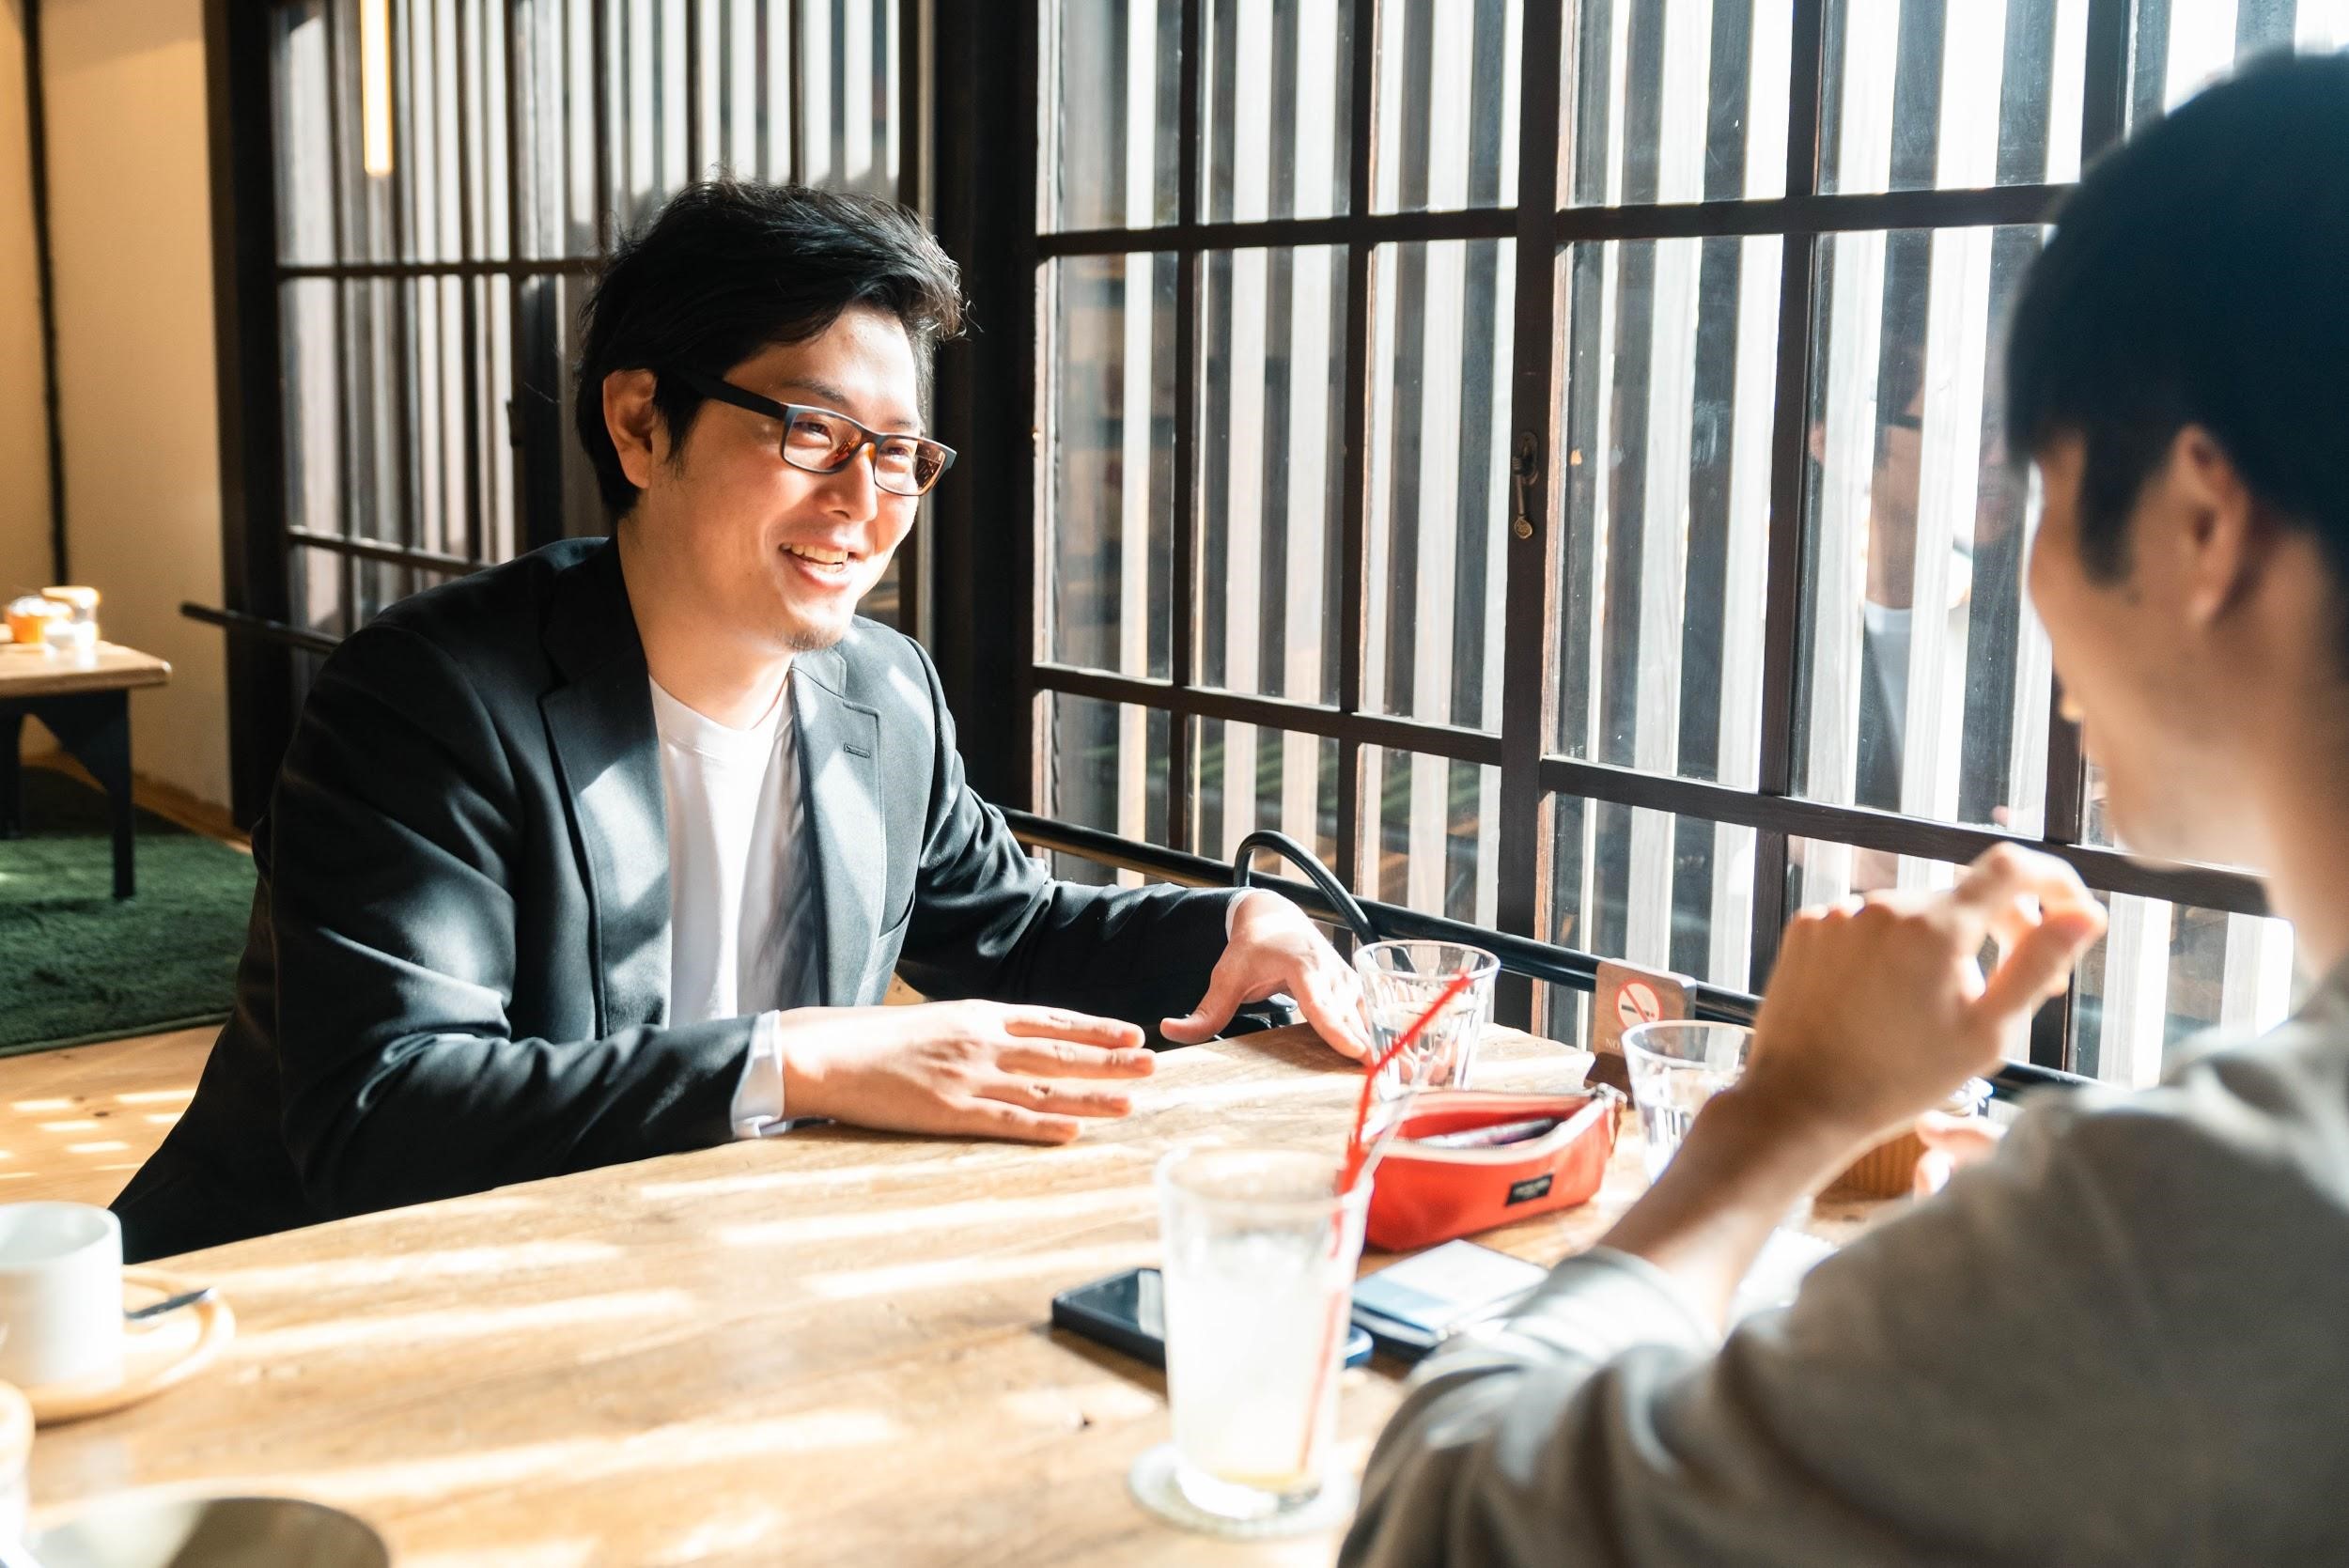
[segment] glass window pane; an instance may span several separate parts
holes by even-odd
[[[1573,205],[1617,206],[1773,197],[1784,194],[1794,8],[1779,0],[1586,0],[1565,41],[1570,86],[1565,104],[1568,200]]]
[[[1363,666],[1364,706],[1377,712],[1486,729],[1499,729],[1509,451],[1508,387],[1515,246],[1497,241],[1439,241],[1380,247],[1373,256],[1367,566],[1369,627]]]
[[[344,486],[343,396],[340,385],[340,284],[326,278],[302,278],[281,283],[279,295],[285,516],[289,525],[327,535],[341,535]]]
[[[575,435],[576,397],[569,367],[579,361],[583,304],[594,280],[578,274],[561,274],[518,281],[516,289],[518,406],[524,421],[537,420],[536,433],[525,441],[520,465],[531,494],[555,509],[555,532],[564,536],[603,536],[609,530],[594,471]],[[541,460],[552,463],[555,474],[542,479],[535,469]]]
[[[343,637],[355,629],[349,620],[345,583],[346,557],[313,547],[297,545],[289,551],[288,576],[292,624],[329,636]]]
[[[1552,940],[1560,945],[1690,975],[1712,984],[1742,989],[1748,986],[1752,950],[1756,831],[1566,795],[1550,800],[1553,850]]]
[[[1040,318],[1050,334],[1048,407],[1045,628],[1044,645],[1052,660],[1159,678],[1169,675],[1173,510],[1174,334],[1174,259],[1167,254],[1056,259],[1044,268]]]
[[[2110,916],[2107,937],[2083,958],[2074,1006],[2074,1049],[2077,1071],[2130,1087],[2153,1083],[2192,1051],[2187,1042],[2203,1030],[2219,1029],[2239,1039],[2282,1022],[2294,1004],[2294,935],[2289,924],[2123,894],[2100,895]]]
[[[1968,0],[1963,7],[1929,0],[1834,0],[1828,10],[1819,179],[1822,191],[1851,193],[2069,181],[2078,177],[2089,0]]]
[[[1200,384],[1198,678],[1206,685],[1319,704],[1335,700],[1345,359],[1346,263],[1343,249],[1315,247],[1209,253],[1202,258],[1203,346]]]
[[[1759,774],[1762,661],[1781,241],[1765,236],[1574,245],[1561,260],[1559,306],[1568,333],[1560,410],[1563,543],[1556,749],[1573,756],[1752,787]]]
[[[1373,208],[1378,211],[1446,210],[1513,206],[1517,198],[1522,8],[1518,0],[1383,0],[1378,9]]]
[[[1992,334],[2040,241],[2036,227],[1837,234],[1820,241],[1819,342],[1811,384],[1808,616],[1795,759],[1797,791],[1816,799],[2039,833],[2044,821],[2049,658],[2044,634],[2025,605],[2022,572],[2036,496],[2004,450],[1990,368]]]
[[[333,133],[334,109],[330,102],[333,85],[326,0],[306,0],[274,8],[272,58],[276,199],[279,259],[288,264],[321,264],[335,257],[334,180],[339,170]]]
[[[520,0],[515,9],[517,119],[521,139],[518,208],[522,218],[517,254],[538,258],[595,255],[598,199],[595,188],[593,6],[604,0]],[[737,159],[729,148],[725,163],[746,175],[758,173],[754,157]],[[731,8],[747,19],[759,0],[726,0]],[[754,64],[754,49],[745,41],[736,61],[745,70]]]
[[[1258,221],[1272,218],[1329,216],[1347,210],[1349,171],[1350,39],[1356,5],[1346,0],[1208,0],[1204,16],[1202,210],[1208,221]]]
[[[897,136],[900,50],[897,0],[803,0],[800,6],[802,98],[799,115],[803,158],[801,179],[807,183],[895,198],[901,149]]]
[[[689,129],[687,8],[668,0],[609,0],[607,135],[612,206],[618,230],[628,233],[650,221],[667,196],[692,179],[687,133]]]
[[[1191,846],[1199,853],[1229,862],[1241,838],[1257,830],[1277,830],[1297,840],[1334,871],[1340,870],[1337,836],[1339,748],[1333,739],[1243,723],[1192,720],[1194,784],[1191,799]],[[1272,875],[1295,876],[1268,859],[1264,868]]]
[[[2349,47],[2349,0],[2136,0],[2128,116],[2132,126],[2153,119],[2233,70],[2238,63],[2263,52],[2282,48],[2320,54]]]
[[[1043,7],[1040,224],[1045,230],[1143,227],[1172,223],[1175,218],[1181,0],[1049,0]]]
[[[1362,749],[1363,815],[1369,862],[1363,886],[1377,900],[1486,926],[1498,924],[1500,769],[1367,745]]]
[[[1165,844],[1169,818],[1166,791],[1171,768],[1170,716],[1164,711],[1054,692],[1046,694],[1046,815],[1154,844]],[[1079,882],[1140,884],[1141,877],[1067,856],[1054,856],[1054,874]]]

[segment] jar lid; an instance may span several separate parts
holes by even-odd
[[[54,585],[42,589],[42,597],[67,605],[78,611],[96,611],[101,601],[100,591],[92,587],[74,585]]]

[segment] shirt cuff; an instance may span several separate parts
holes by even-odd
[[[732,1103],[731,1119],[735,1137],[739,1140],[761,1138],[788,1128],[785,1120],[783,1057],[780,1032],[781,1013],[768,1010],[754,1020],[750,1050]]]

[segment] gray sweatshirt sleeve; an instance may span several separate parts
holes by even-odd
[[[1499,1328],[1430,1359],[1371,1458],[1359,1518],[1340,1557],[1351,1568],[1612,1564],[2137,1563],[2192,1560],[2207,1487],[2188,1432],[2224,1406],[2180,1393],[2180,1351],[2207,1341],[2229,1302],[2160,1299],[2147,1280],[2145,1216],[2194,1231],[2219,1219],[2209,1186],[2242,1193],[2241,1160],[2176,1115],[2091,1112],[2086,1098],[2027,1114],[1998,1157],[1820,1265],[1791,1308],[1752,1317],[1718,1345],[1666,1275],[1640,1260],[1601,1250],[1563,1263],[1529,1305]]]

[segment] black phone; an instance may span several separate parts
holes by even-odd
[[[1161,1369],[1165,1366],[1163,1279],[1159,1268],[1139,1267],[1058,1294],[1050,1304],[1053,1326],[1094,1340]],[[1345,1365],[1357,1366],[1368,1361],[1375,1345],[1369,1332],[1352,1326],[1345,1348]]]

